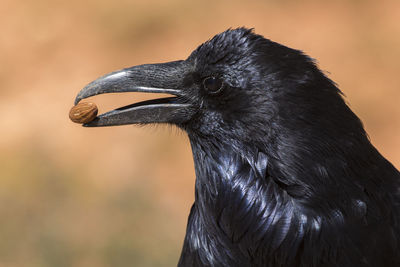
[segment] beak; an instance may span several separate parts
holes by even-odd
[[[79,92],[75,100],[75,105],[83,99],[100,94],[109,93],[132,92],[163,93],[173,94],[176,97],[172,97],[150,100],[136,103],[107,112],[98,116],[90,122],[83,125],[87,127],[110,126],[132,124],[161,123],[183,123],[190,119],[194,112],[191,104],[185,101],[184,91],[182,90],[184,77],[186,72],[186,66],[185,61],[176,61],[168,63],[140,65],[107,74],[100,78],[90,83]]]

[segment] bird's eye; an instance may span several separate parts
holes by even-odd
[[[214,94],[219,93],[222,89],[224,85],[224,84],[221,78],[215,77],[211,76],[213,77],[208,77],[203,80],[203,85],[204,87],[209,93]]]

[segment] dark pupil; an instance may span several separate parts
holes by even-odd
[[[222,80],[218,78],[214,77],[209,77],[204,80],[204,85],[207,90],[211,92],[217,92],[220,88],[221,90],[222,84]]]

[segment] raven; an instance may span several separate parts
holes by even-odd
[[[370,142],[360,120],[346,104],[338,87],[320,71],[314,60],[302,52],[271,41],[243,27],[222,32],[201,45],[185,60],[156,64],[140,65],[110,73],[92,82],[79,92],[74,103],[97,94],[120,92],[168,93],[174,96],[136,103],[104,113],[85,125],[89,127],[131,124],[164,123],[176,125],[188,134],[193,153],[196,177],[195,188],[195,200],[190,213],[179,266],[365,266],[400,266],[400,172],[378,152]]]

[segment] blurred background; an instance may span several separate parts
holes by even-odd
[[[173,0],[127,1],[98,1],[2,0],[0,10],[0,266],[77,266],[176,266],[183,241],[188,213],[194,199],[194,171],[190,148],[186,135],[173,127],[157,126],[136,127],[128,126],[109,128],[87,129],[69,121],[68,114],[77,93],[84,85],[105,73],[137,64],[162,62],[185,58],[201,43],[227,28],[241,26],[254,27],[256,32],[270,39],[304,51],[318,61],[320,67],[339,85],[351,107],[363,121],[373,143],[396,167],[400,168],[400,22],[400,1],[345,0],[319,1],[270,0],[260,1],[195,1]],[[94,100],[102,112],[149,97],[138,94],[97,96]]]

